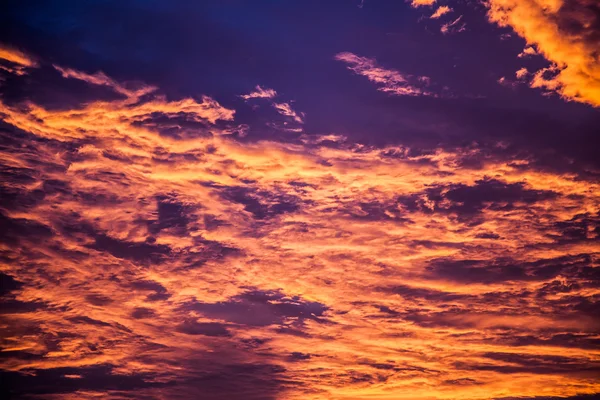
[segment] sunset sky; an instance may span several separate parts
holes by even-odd
[[[597,0],[329,0],[316,1],[6,0],[0,6],[0,395],[2,399],[415,400],[591,400],[600,398],[600,5]]]

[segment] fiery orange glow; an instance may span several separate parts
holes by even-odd
[[[314,133],[310,113],[284,90],[255,84],[229,98],[209,92],[180,96],[155,82],[121,80],[104,73],[45,63],[48,76],[66,85],[82,85],[93,93],[77,104],[56,106],[30,97],[16,101],[5,95],[0,102],[0,198],[0,272],[2,308],[0,315],[0,369],[15,398],[112,399],[443,399],[590,398],[600,392],[600,321],[597,314],[600,295],[600,173],[591,163],[575,170],[576,161],[548,165],[530,148],[517,149],[503,138],[471,139],[449,146],[450,125],[433,121],[441,134],[432,147],[390,141],[382,143],[355,140],[344,130]],[[564,97],[598,106],[597,69],[587,44],[563,36],[541,20],[562,7],[562,1],[490,1],[489,19],[512,27],[532,45],[521,58],[541,54],[560,68],[552,86],[535,72],[530,86],[556,90]],[[432,73],[401,72],[376,58],[339,50],[324,61],[351,82],[367,86],[388,101],[458,101],[460,85],[449,88]],[[252,138],[244,116],[259,111],[272,118],[259,128],[274,127],[285,136]],[[0,58],[28,68],[40,65],[26,54],[0,47]],[[431,19],[445,18],[452,9],[441,4]],[[435,1],[412,0],[413,7],[434,5]],[[416,135],[426,129],[424,124],[409,125]],[[529,77],[527,68],[516,71],[519,80]],[[362,112],[368,115],[371,105],[364,102]]]

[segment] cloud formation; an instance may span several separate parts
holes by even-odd
[[[460,16],[452,21],[442,25],[441,29],[440,27],[440,32],[444,34],[457,33],[462,32],[466,30],[466,23],[462,22],[463,15]]]
[[[277,110],[277,112],[284,116],[289,117],[294,121],[301,124],[304,122],[302,113],[300,113],[300,114],[293,110],[289,103],[273,103],[273,107]]]
[[[302,2],[261,3],[145,2],[80,4],[69,0],[61,8],[41,2],[14,2],[0,17],[0,33],[18,40],[13,47],[35,62],[35,69],[3,58],[0,93],[0,375],[5,397],[55,399],[235,399],[255,400],[408,399],[412,400],[591,399],[600,394],[600,323],[597,317],[600,298],[600,165],[594,156],[598,115],[585,104],[572,104],[516,89],[531,78],[547,82],[556,71],[539,72],[543,57],[514,57],[524,46],[521,39],[495,40],[508,29],[475,23],[487,9],[466,3],[429,2],[414,12],[409,1],[321,4]],[[443,36],[436,29],[464,14],[447,32],[459,30],[465,18],[474,23],[464,34]],[[460,11],[455,17],[427,18],[444,4]],[[501,77],[514,91],[501,90],[490,79]],[[464,94],[456,97],[438,82]]]
[[[381,67],[377,64],[376,60],[365,57],[358,56],[352,53],[346,52],[336,54],[335,59],[342,62],[346,63],[348,69],[359,75],[365,76],[368,80],[375,83],[379,86],[378,90],[395,95],[402,96],[436,96],[426,89],[430,81],[429,77],[423,76],[418,77],[403,74],[396,70],[388,69]]]
[[[402,398],[485,399],[546,393],[562,397],[600,391],[592,377],[598,372],[596,311],[599,289],[597,241],[600,235],[597,180],[585,176],[539,170],[527,154],[508,158],[480,147],[423,149],[393,145],[377,146],[357,145],[341,135],[305,135],[297,142],[266,140],[245,143],[223,133],[237,124],[235,112],[209,97],[166,100],[158,88],[141,93],[105,75],[63,69],[62,79],[109,87],[126,98],[92,101],[80,108],[53,110],[31,102],[17,105],[3,104],[0,216],[3,263],[0,277],[2,302],[1,369],[12,396],[139,397],[258,399],[299,398]],[[388,93],[404,94],[417,79],[380,67],[368,58],[342,53],[336,57]],[[280,106],[287,117],[295,118],[291,107]]]
[[[0,69],[18,75],[24,75],[27,68],[34,68],[38,66],[38,63],[35,59],[21,51],[1,43],[0,44]]]
[[[538,54],[534,47],[530,46],[526,46],[521,53],[519,53],[518,57],[523,58],[531,56],[536,55]]]
[[[32,58],[21,51],[18,50],[5,45],[0,45],[0,59],[8,61],[12,63],[17,64],[24,67],[33,67],[37,66],[37,62]]]
[[[433,6],[436,2],[436,0],[411,0],[411,6],[415,8],[425,6]]]
[[[600,106],[600,61],[597,49],[600,45],[600,40],[598,36],[600,7],[595,0],[490,0],[489,5],[488,17],[490,21],[502,26],[510,27],[531,46],[535,46],[538,52],[551,62],[551,66],[537,72],[530,86],[557,93],[565,99],[589,104],[596,107]]]
[[[296,124],[303,124],[304,122],[305,113],[295,111],[292,107],[289,102],[282,102],[272,101],[271,105],[277,112],[279,114],[290,119],[282,124],[272,123],[273,122],[267,124],[279,130],[295,132],[301,132],[303,128],[300,128],[296,125],[291,127],[288,122],[292,122]],[[248,94],[239,96],[246,101],[253,99],[262,99],[271,100],[277,97],[277,92],[272,89],[263,89],[261,86],[257,85],[254,91]]]
[[[257,98],[266,99],[270,99],[274,98],[277,94],[275,90],[267,88],[263,88],[259,85],[257,85],[254,91],[245,95],[243,95],[239,96],[245,100],[248,100]]]
[[[138,100],[142,96],[154,92],[157,88],[152,86],[140,85],[141,87],[137,89],[129,89],[111,79],[102,72],[101,71],[94,74],[89,74],[79,71],[54,65],[54,68],[61,74],[63,78],[80,80],[93,85],[105,86],[109,87],[116,92],[124,96],[128,99],[134,102]]]
[[[432,19],[437,19],[446,14],[452,11],[452,8],[451,8],[447,6],[439,6],[436,10],[430,17]]]

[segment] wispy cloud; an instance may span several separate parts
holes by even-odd
[[[275,90],[267,88],[263,88],[259,85],[255,86],[255,91],[249,93],[244,95],[240,95],[240,97],[246,100],[254,99],[258,98],[263,99],[270,99],[274,98],[277,94]]]
[[[335,59],[343,62],[347,64],[347,68],[357,74],[365,77],[379,86],[378,90],[400,96],[434,96],[434,94],[425,89],[430,82],[430,78],[425,76],[416,77],[412,75],[404,74],[396,70],[383,68],[378,65],[375,59],[365,57],[361,57],[349,52],[344,52],[336,55]]]
[[[296,123],[303,125],[305,114],[301,112],[296,112],[292,107],[289,102],[281,102],[273,101],[269,103],[279,114],[289,118]],[[254,91],[248,94],[239,96],[247,101],[253,99],[259,99],[272,100],[277,97],[277,93],[274,89],[264,88],[257,84]],[[297,126],[289,127],[286,122],[283,127],[276,123],[269,123],[268,125],[277,129],[287,131],[300,132],[303,130]]]
[[[151,93],[156,90],[156,87],[145,85],[141,85],[136,89],[129,89],[105,75],[103,72],[99,72],[92,74],[88,74],[84,72],[68,68],[63,68],[54,64],[53,67],[60,72],[63,77],[69,79],[75,79],[83,81],[93,85],[105,86],[109,87],[118,93],[135,102],[141,96]]]
[[[498,79],[498,83],[503,86],[512,88],[514,89],[520,85],[524,84],[526,79],[530,74],[527,68],[523,67],[516,71],[515,72],[516,80],[505,77],[504,76]]]
[[[460,16],[454,20],[445,24],[440,28],[440,32],[444,34],[457,33],[462,32],[466,30],[466,23],[463,22],[461,23],[463,17],[462,15]]]
[[[511,88],[516,88],[517,84],[518,83],[514,81],[506,78],[504,75],[497,80],[497,83],[503,86]]]
[[[295,122],[302,124],[305,121],[303,120],[304,116],[303,113],[299,113],[292,109],[292,108],[289,103],[288,103],[282,102],[284,103],[273,103],[273,107],[282,115],[292,118]]]

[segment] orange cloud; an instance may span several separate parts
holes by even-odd
[[[411,6],[415,8],[425,6],[433,6],[436,2],[436,0],[412,0],[411,2]]]
[[[436,11],[429,17],[432,19],[437,19],[446,14],[454,10],[451,8],[447,6],[441,6],[436,9]]]
[[[522,58],[530,56],[537,55],[538,54],[536,50],[532,46],[528,46],[524,48],[524,50],[520,53],[519,53],[518,57]]]
[[[519,79],[521,79],[528,75],[529,72],[528,71],[526,68],[522,68],[516,71],[516,77]]]
[[[21,51],[6,45],[0,44],[0,69],[18,75],[24,75],[27,68],[33,68],[38,67],[37,61],[32,57]]]
[[[499,25],[510,27],[529,44],[536,47],[537,51],[552,63],[551,67],[544,70],[531,82],[531,86],[558,93],[564,99],[590,104],[596,107],[600,106],[600,61],[597,50],[600,45],[597,36],[598,12],[596,0],[489,0],[488,18]]]
[[[403,146],[378,147],[352,144],[341,134],[304,135],[294,144],[271,141],[241,142],[220,134],[221,124],[235,123],[235,112],[211,98],[167,100],[156,90],[137,100],[94,101],[79,109],[57,110],[35,105],[3,107],[2,120],[27,134],[0,131],[5,145],[0,161],[3,170],[0,243],[3,296],[0,369],[17,379],[52,376],[52,383],[75,388],[97,376],[129,395],[119,384],[133,380],[136,397],[199,397],[215,387],[233,392],[226,398],[345,399],[485,399],[509,397],[569,396],[600,391],[593,374],[598,370],[597,332],[600,328],[591,303],[597,295],[599,186],[597,179],[567,173],[540,171],[526,155],[506,160],[476,146],[451,150],[440,148],[425,152]],[[371,60],[344,53],[339,57],[376,84],[386,87],[402,85],[405,78],[396,71],[381,69]],[[74,72],[65,77],[114,88],[127,86],[104,75]],[[163,128],[195,121],[196,135],[163,134]],[[94,386],[72,393],[72,398],[100,395]],[[284,382],[263,395],[273,382]],[[280,107],[293,118],[291,107]]]
[[[2,59],[19,65],[25,67],[37,67],[37,62],[33,58],[22,52],[13,48],[0,44],[0,59]]]

